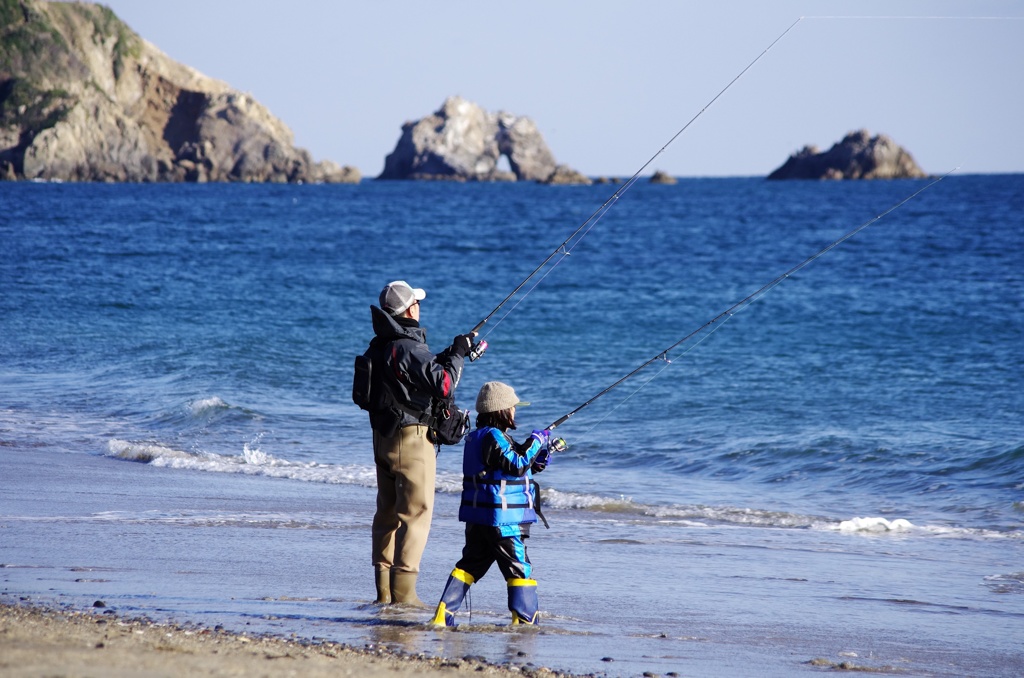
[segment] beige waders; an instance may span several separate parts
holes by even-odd
[[[399,603],[423,605],[416,593],[416,580],[429,533],[433,511],[436,468],[436,449],[427,438],[427,427],[419,425],[402,427],[393,437],[384,437],[374,431],[373,442],[377,476],[377,508],[372,527],[372,557],[375,573],[378,603]]]

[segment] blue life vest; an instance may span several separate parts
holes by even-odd
[[[465,439],[463,465],[464,478],[459,518],[462,522],[493,526],[511,525],[536,522],[535,499],[531,484],[532,474],[530,466],[541,443],[534,441],[524,456],[518,453],[512,440],[496,427],[482,427],[470,432]],[[509,465],[521,470],[520,475],[514,475],[500,468],[486,467],[484,461],[485,446],[496,446]]]

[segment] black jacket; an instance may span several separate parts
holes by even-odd
[[[452,352],[450,347],[436,355],[430,352],[426,342],[426,331],[414,323],[401,324],[378,307],[370,306],[375,337],[370,344],[384,345],[385,366],[382,371],[384,384],[403,408],[401,426],[425,423],[434,400],[452,397],[462,374],[464,358]]]

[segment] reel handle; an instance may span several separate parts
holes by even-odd
[[[486,340],[481,340],[472,346],[468,354],[467,354],[471,362],[475,361],[482,357],[488,348],[488,344]]]

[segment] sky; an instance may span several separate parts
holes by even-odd
[[[533,119],[556,159],[588,175],[626,177],[660,170],[679,177],[766,175],[807,144],[826,150],[854,129],[885,134],[909,151],[927,173],[1024,173],[1024,3],[1019,0],[618,0],[413,1],[393,0],[105,0],[106,4],[135,31],[174,59],[252,95],[293,130],[296,145],[308,149],[315,158],[357,167],[365,177],[377,176],[400,137],[402,124],[436,112],[448,96],[458,95],[493,112],[504,111]]]

